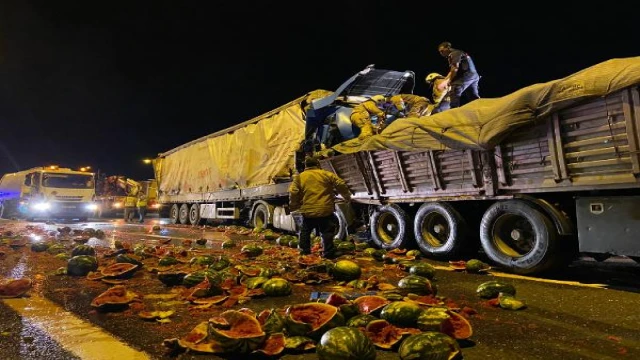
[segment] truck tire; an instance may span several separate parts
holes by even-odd
[[[258,204],[255,208],[252,214],[251,224],[252,224],[254,228],[258,228],[265,229],[268,227],[269,221],[269,211],[266,205],[262,204]]]
[[[181,224],[185,225],[189,223],[189,205],[185,203],[180,206],[179,211],[178,219],[180,223]]]
[[[490,260],[514,273],[524,275],[544,272],[558,265],[557,261],[559,245],[557,231],[552,221],[545,215],[528,202],[520,200],[508,200],[495,203],[488,208],[482,218],[480,226],[480,237],[482,248]]]
[[[169,215],[170,221],[173,224],[177,224],[179,221],[179,217],[180,209],[178,205],[179,204],[173,204],[171,207]]]
[[[372,241],[377,247],[388,250],[398,248],[405,248],[409,240],[408,222],[406,213],[401,207],[395,204],[389,204],[387,205],[379,206],[374,212],[371,218],[370,226]]]
[[[417,244],[420,249],[425,255],[440,258],[451,258],[461,253],[465,247],[467,240],[468,229],[466,223],[460,214],[450,205],[446,203],[436,202],[422,204],[416,214],[413,225],[414,235]]]
[[[199,204],[192,204],[189,209],[189,223],[192,225],[199,225],[201,221],[200,214],[200,208]]]
[[[347,229],[348,226],[346,218],[342,211],[341,211],[338,207],[334,213],[334,215],[336,226],[335,232],[334,239],[339,240],[345,240],[348,232]]]

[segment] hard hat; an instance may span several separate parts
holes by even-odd
[[[443,78],[443,76],[441,74],[437,73],[431,73],[427,75],[425,79],[426,83],[428,84],[432,83],[435,79],[439,78]]]
[[[391,103],[400,111],[406,110],[405,109],[405,105],[403,100],[401,96],[399,95],[395,95],[390,98]]]
[[[384,95],[375,95],[369,98],[377,103],[384,102],[386,100]]]

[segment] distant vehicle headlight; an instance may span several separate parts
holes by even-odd
[[[33,208],[37,210],[42,211],[50,209],[51,205],[48,203],[44,203],[45,202],[41,203],[37,203],[33,205]]]
[[[88,204],[87,206],[86,204],[86,209],[89,210],[93,211],[98,209],[98,205],[96,204]]]

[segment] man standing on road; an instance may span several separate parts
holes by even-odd
[[[132,221],[136,210],[136,205],[137,199],[134,192],[133,191],[129,191],[126,196],[124,200],[124,221],[127,222]]]
[[[349,189],[344,181],[334,173],[321,169],[318,159],[308,156],[305,160],[305,170],[295,177],[289,188],[290,198],[290,210],[299,212],[303,217],[299,238],[299,246],[301,255],[311,254],[311,234],[314,229],[321,235],[323,247],[323,257],[329,259],[336,258],[335,248],[333,243],[335,234],[336,226],[333,215],[335,204],[335,192],[339,193],[346,201],[350,201],[351,197]]]
[[[143,223],[144,222],[144,218],[146,214],[147,206],[147,195],[142,192],[141,191],[137,199],[136,206],[138,212],[139,218],[139,223]]]
[[[456,108],[463,105],[461,97],[465,97],[465,103],[475,100],[480,98],[478,86],[480,76],[477,71],[474,63],[471,57],[463,51],[453,48],[451,42],[442,42],[438,47],[438,52],[447,59],[449,66],[449,71],[445,78],[446,83],[450,84],[451,88],[450,95],[450,108]]]

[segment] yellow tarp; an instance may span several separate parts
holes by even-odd
[[[603,96],[621,89],[640,83],[640,57],[632,57],[608,60],[561,79],[539,84],[532,85],[500,98],[485,98],[476,100],[464,106],[426,117],[405,119],[394,121],[380,134],[361,142],[356,138],[332,147],[343,154],[371,150],[392,150],[415,151],[446,149],[492,149],[513,130],[590,97]]]
[[[240,124],[231,131],[223,131],[218,135],[207,137],[161,156],[155,160],[154,165],[160,189],[163,193],[170,194],[201,193],[238,188],[244,188],[273,183],[273,177],[287,176],[295,169],[294,154],[304,137],[305,122],[301,105],[305,99],[319,96],[316,91],[244,125]]]

